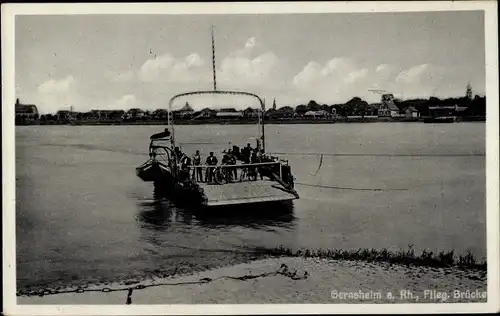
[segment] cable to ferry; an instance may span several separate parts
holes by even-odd
[[[402,188],[360,188],[346,187],[334,186],[315,184],[311,184],[299,182],[295,182],[295,185],[299,185],[311,187],[323,188],[332,189],[345,190],[366,191],[407,191],[410,189]]]
[[[317,169],[315,173],[309,175],[317,176],[323,164],[323,156],[337,157],[384,157],[458,157],[481,156],[485,156],[485,154],[479,153],[457,154],[361,154],[339,153],[296,153],[298,152],[293,153],[275,152],[270,155],[305,156],[320,156],[320,160]],[[315,184],[300,182],[295,182],[295,185],[319,188],[326,189],[343,190],[366,191],[407,191],[410,189],[404,188],[360,188],[336,186],[320,184]]]
[[[367,154],[362,153],[358,154],[354,153],[324,153],[302,152],[274,152],[268,154],[273,155],[299,156],[319,156],[342,157],[463,157],[478,156],[482,157],[485,156],[485,153],[475,153],[453,154],[387,154],[365,153]]]

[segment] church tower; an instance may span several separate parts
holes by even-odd
[[[466,96],[468,100],[472,100],[473,96],[472,98],[472,88],[470,82],[467,85],[466,92]]]

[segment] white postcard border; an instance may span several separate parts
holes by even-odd
[[[500,293],[499,268],[500,264],[499,247],[499,137],[498,60],[497,1],[414,1],[410,2],[349,2],[229,3],[197,3],[93,4],[2,4],[2,103],[8,106],[2,106],[3,182],[3,266],[4,314],[9,315],[89,315],[104,314],[108,315],[219,314],[276,314],[291,313],[295,314],[340,313],[455,313],[494,312],[500,309],[499,299]],[[398,304],[292,304],[275,305],[271,304],[255,305],[122,305],[17,305],[15,293],[16,283],[15,255],[15,132],[14,119],[14,108],[7,105],[15,103],[14,42],[15,36],[14,25],[15,15],[78,14],[220,14],[309,13],[446,11],[449,10],[485,10],[486,93],[487,97],[486,146],[487,192],[487,223],[488,303]]]

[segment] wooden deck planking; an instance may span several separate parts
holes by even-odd
[[[238,182],[220,185],[202,183],[198,183],[203,190],[208,200],[207,202],[207,206],[216,206],[242,204],[246,204],[263,202],[282,201],[292,200],[296,198],[294,195],[281,189],[281,185],[275,181],[264,180],[252,181]]]

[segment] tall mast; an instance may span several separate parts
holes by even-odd
[[[266,109],[265,108],[265,99],[264,99],[261,105],[261,113],[260,117],[261,133],[261,137],[262,149],[264,152],[265,154],[265,129],[264,125],[265,113]]]
[[[215,51],[215,47],[214,32],[214,28],[212,24],[211,34],[212,42],[212,59],[213,77],[213,90],[216,91],[217,91],[216,80],[216,68]]]

